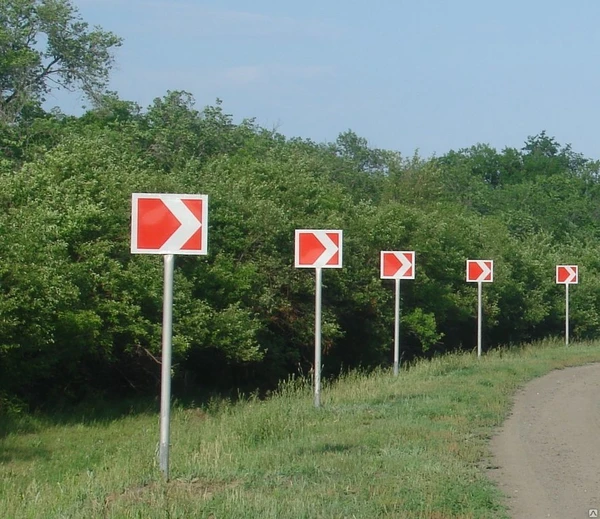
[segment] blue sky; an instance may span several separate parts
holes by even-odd
[[[224,109],[237,120],[254,116],[259,124],[290,136],[306,137],[318,141],[334,141],[339,133],[351,128],[372,146],[396,150],[410,156],[417,148],[422,156],[438,155],[482,142],[500,149],[506,146],[521,147],[527,136],[544,131],[589,158],[600,158],[596,124],[600,117],[600,2],[596,0],[506,0],[497,3],[478,0],[344,0],[306,0],[288,3],[284,0],[222,1],[173,0],[73,0],[85,20],[124,37],[124,45],[117,51],[111,86],[124,99],[135,101],[145,107],[171,89],[191,91],[199,108],[222,98]],[[55,98],[66,111],[75,112],[83,101],[72,94],[68,100],[61,95]]]

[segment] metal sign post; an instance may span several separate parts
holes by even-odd
[[[315,352],[314,375],[314,404],[316,408],[320,408],[321,378],[322,352],[321,335],[322,301],[322,268],[318,266],[315,270],[316,275],[315,298]]]
[[[174,255],[168,254],[164,256],[164,281],[163,304],[162,352],[161,381],[160,431],[159,456],[160,468],[167,480],[169,479],[169,454],[170,432],[170,414],[172,347],[172,319],[173,295]]]
[[[565,338],[566,346],[569,346],[569,283],[565,283],[566,293],[566,311],[565,332]]]
[[[399,354],[400,332],[400,280],[398,277],[395,281],[395,314],[394,337],[394,359],[393,372],[394,376],[398,376],[399,372]]]
[[[478,358],[481,357],[482,349],[482,287],[483,283],[480,281],[476,284],[478,284],[478,311],[477,334],[477,348]]]

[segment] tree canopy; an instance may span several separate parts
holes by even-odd
[[[106,88],[109,71],[113,62],[112,50],[121,44],[121,39],[111,33],[98,28],[92,29],[81,18],[70,0],[0,0],[0,120],[6,123],[14,122],[26,110],[38,107],[48,93],[57,88],[71,89],[79,88],[93,101],[98,101]]]

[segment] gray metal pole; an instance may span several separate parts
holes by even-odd
[[[399,370],[399,354],[400,332],[400,279],[395,279],[395,316],[394,339],[394,363],[393,372],[394,376],[398,376]]]
[[[174,255],[169,254],[164,256],[164,283],[163,306],[162,351],[161,390],[160,429],[159,459],[160,463],[160,468],[168,482],[169,477],[169,453],[170,431],[170,413],[172,346],[172,322]]]
[[[482,288],[483,282],[478,282],[478,314],[477,335],[477,339],[478,357],[481,357],[482,349]]]
[[[565,283],[566,291],[566,315],[565,334],[566,346],[570,345],[569,344],[569,283]]]
[[[316,408],[320,408],[321,378],[321,329],[322,299],[321,295],[322,283],[322,268],[318,267],[316,269],[316,284],[315,307],[315,354],[314,377],[314,404]]]

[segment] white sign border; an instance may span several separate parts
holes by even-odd
[[[416,251],[391,251],[380,251],[380,279],[390,279],[411,280],[415,280],[416,262]],[[395,254],[393,255],[402,254],[412,254],[413,258],[412,265],[412,275],[410,276],[402,275],[404,276],[396,276],[398,275],[388,276],[384,275],[384,254]]]
[[[556,284],[566,285],[569,284],[569,285],[574,284],[578,284],[579,280],[579,274],[578,265],[568,265],[563,264],[559,265],[556,265]],[[576,281],[573,282],[565,281],[562,282],[558,280],[558,271],[560,267],[565,268],[573,268],[574,266],[576,273]]]
[[[170,254],[179,255],[208,255],[208,195],[200,194],[149,193],[132,193],[131,204],[132,202],[131,223],[131,242],[130,253],[135,254],[166,255]],[[137,246],[137,242],[138,234],[137,230],[138,226],[138,201],[142,199],[177,200],[185,199],[190,200],[202,200],[202,216],[201,250],[193,250],[189,251],[185,250],[141,249]]]
[[[343,268],[343,230],[337,229],[295,229],[295,238],[294,251],[295,249],[294,260],[295,268],[323,268],[334,269]],[[321,266],[307,265],[300,265],[299,260],[300,253],[299,246],[299,236],[304,233],[335,233],[339,235],[339,243],[338,247],[339,261],[338,265],[325,265]]]
[[[467,259],[466,262],[466,281],[472,283],[493,283],[494,279],[494,260],[480,259],[475,260],[471,260]],[[487,280],[469,280],[468,277],[469,268],[468,270],[469,263],[479,263],[482,262],[490,262],[491,266],[491,279]]]

